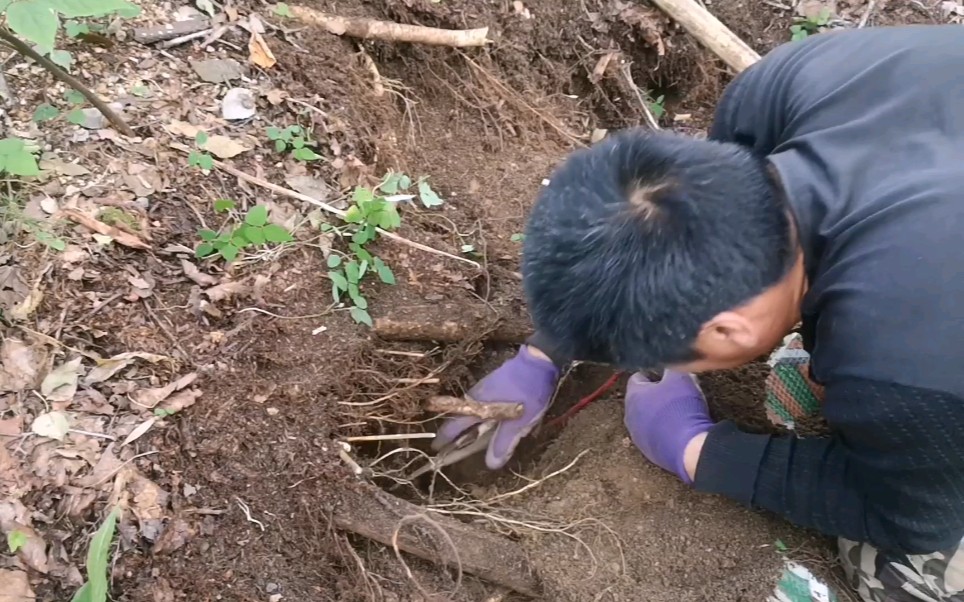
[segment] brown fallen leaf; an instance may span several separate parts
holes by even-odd
[[[144,389],[140,389],[131,393],[130,397],[134,403],[143,408],[148,409],[152,409],[176,391],[178,391],[192,384],[197,377],[197,373],[192,372],[169,384],[163,387]]]
[[[4,592],[4,597],[10,600],[14,600],[18,602],[27,602],[36,600],[36,596],[30,586],[27,573],[23,571],[12,569],[0,569],[0,591]]]
[[[217,284],[220,279],[200,271],[196,265],[185,259],[181,259],[181,263],[182,269],[187,277],[196,283],[202,286],[212,286]]]
[[[170,359],[167,356],[142,352],[126,352],[107,359],[98,361],[97,365],[93,368],[83,380],[83,384],[88,385],[99,383],[107,380],[113,376],[118,372],[138,359],[142,359],[152,363]]]
[[[252,63],[265,69],[269,69],[275,65],[277,61],[270,48],[262,36],[256,29],[252,27],[251,35],[249,41],[249,57]]]
[[[246,295],[250,294],[251,290],[248,284],[240,281],[228,281],[205,290],[204,293],[212,302],[217,302],[225,300],[235,295]]]
[[[176,518],[168,523],[156,541],[152,549],[153,555],[162,555],[171,553],[179,549],[196,536],[197,531],[192,525],[182,518]]]
[[[157,406],[160,409],[170,413],[175,413],[193,405],[202,394],[201,390],[193,389],[187,389],[172,395]]]
[[[65,216],[98,234],[109,237],[120,244],[134,249],[149,250],[151,247],[137,236],[108,225],[78,211],[69,209],[62,212]]]
[[[76,480],[75,485],[85,488],[98,488],[109,481],[124,465],[125,463],[118,459],[113,451],[114,443],[110,443],[104,450],[100,459],[93,469],[90,474]]]
[[[220,159],[225,159],[232,158],[251,149],[241,142],[223,135],[211,135],[207,140],[200,148],[211,153]]]
[[[662,24],[660,15],[655,9],[634,5],[630,5],[623,9],[619,14],[620,20],[627,25],[635,27],[641,32],[644,41],[656,50],[659,56],[665,56],[665,48],[661,34],[664,29]]]
[[[141,535],[151,541],[156,541],[163,528],[164,509],[168,503],[169,494],[162,490],[157,484],[138,473],[133,476],[128,486],[128,491],[132,494],[131,508],[139,523]]]
[[[43,359],[34,348],[23,341],[11,338],[6,338],[0,347],[0,391],[18,392],[36,385],[38,374],[38,369],[42,364]]]
[[[22,538],[23,544],[17,551],[17,557],[30,569],[46,574],[49,569],[47,554],[47,546],[42,536],[34,529],[28,525],[10,521],[1,526],[9,542],[11,535],[14,531]]]
[[[157,420],[157,418],[152,416],[137,427],[129,434],[121,444],[122,447],[127,445],[135,441],[145,434],[153,425]]]

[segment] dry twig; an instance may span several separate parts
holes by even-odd
[[[427,401],[425,407],[428,411],[440,413],[449,413],[458,415],[475,417],[484,420],[510,420],[518,418],[523,414],[523,405],[518,403],[481,403],[467,396],[462,398],[447,396],[434,396]]]
[[[405,42],[454,47],[467,47],[484,46],[487,42],[488,27],[465,30],[452,30],[396,23],[363,18],[349,18],[337,16],[300,6],[290,6],[291,13],[302,22],[320,26],[330,33],[364,39],[376,39],[393,42]]]

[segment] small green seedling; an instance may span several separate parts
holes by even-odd
[[[291,156],[297,160],[305,162],[321,159],[323,158],[308,147],[315,143],[300,125],[292,125],[283,129],[275,127],[268,127],[266,131],[268,138],[274,142],[276,151],[280,153],[284,153],[290,150]]]
[[[321,224],[322,231],[335,231],[342,237],[350,239],[347,252],[332,251],[327,260],[328,276],[332,283],[332,296],[337,304],[346,298],[351,302],[350,315],[356,322],[372,326],[372,320],[368,310],[368,302],[360,288],[366,276],[373,274],[384,284],[392,285],[396,283],[394,273],[383,260],[375,256],[367,246],[378,238],[379,230],[390,231],[397,229],[402,223],[396,204],[418,197],[423,205],[428,208],[440,205],[444,202],[432,189],[424,176],[415,181],[403,173],[389,172],[375,188],[356,187],[352,196],[352,203],[346,211],[343,220],[347,223],[342,227],[335,227],[328,224]],[[405,194],[414,186],[416,194]]]
[[[22,531],[14,529],[7,534],[7,543],[10,553],[15,554],[28,542],[28,535]]]
[[[67,243],[53,231],[50,222],[25,215],[23,208],[16,197],[2,195],[0,199],[0,224],[8,227],[8,233],[21,230],[33,236],[36,241],[56,251],[64,251]]]
[[[802,40],[813,34],[817,33],[830,22],[832,13],[829,8],[823,8],[817,15],[806,18],[798,18],[795,24],[790,27],[792,41]]]
[[[111,547],[116,525],[120,512],[119,508],[115,507],[93,537],[88,550],[86,562],[86,570],[88,579],[74,595],[70,602],[106,602],[109,588],[108,571]]]
[[[198,167],[203,170],[210,171],[214,169],[214,161],[212,156],[202,150],[203,146],[209,141],[209,135],[205,132],[197,132],[195,139],[195,145],[197,148],[189,153],[188,160],[189,165],[193,167]]]
[[[289,6],[285,2],[280,2],[275,5],[274,10],[274,14],[281,17],[289,18],[293,17]]]
[[[649,108],[653,116],[658,121],[666,112],[664,103],[665,99],[664,95],[660,95],[655,99],[648,102]]]
[[[56,119],[60,114],[59,110],[54,106],[48,103],[41,103],[35,110],[31,119],[37,124]]]
[[[510,240],[513,242],[515,242],[519,243],[524,242],[525,238],[525,234],[523,233],[515,233],[511,235]]]
[[[264,205],[258,205],[250,209],[242,218],[235,210],[235,203],[228,199],[220,199],[214,202],[214,210],[219,213],[230,213],[241,223],[236,223],[233,227],[217,232],[207,229],[198,230],[198,234],[202,241],[195,250],[196,258],[204,258],[218,254],[227,262],[233,262],[242,250],[251,247],[258,247],[270,244],[279,244],[294,240],[291,234],[284,228],[275,224],[268,223],[268,208]]]

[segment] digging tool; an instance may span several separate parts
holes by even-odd
[[[481,421],[473,424],[467,428],[453,441],[439,450],[435,457],[428,460],[426,464],[409,475],[407,480],[413,480],[427,472],[439,470],[485,450],[494,434],[498,421],[490,419]]]

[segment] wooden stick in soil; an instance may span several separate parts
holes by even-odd
[[[468,416],[486,420],[510,420],[522,417],[524,407],[520,403],[481,403],[467,396],[462,398],[447,396],[436,396],[429,399],[425,405],[425,409],[432,412],[453,414],[461,416]]]
[[[529,562],[526,552],[517,542],[448,517],[434,513],[370,486],[364,486],[342,494],[342,502],[333,512],[333,522],[337,528],[359,535],[433,563],[453,567],[495,584],[537,599],[541,594],[540,582]],[[414,517],[423,516],[447,533],[446,541],[432,542],[442,538],[431,529],[418,529],[413,525],[401,530],[402,521],[414,523]],[[457,555],[453,554],[450,545],[456,547]],[[417,532],[425,533],[421,538]]]
[[[33,60],[39,64],[57,79],[78,91],[92,104],[116,127],[119,132],[126,136],[132,137],[136,135],[129,125],[112,109],[105,103],[82,82],[66,72],[46,57],[38,53],[25,43],[4,28],[0,27],[0,39],[8,44],[21,54]]]
[[[363,39],[376,39],[393,42],[404,42],[453,47],[471,47],[484,46],[487,41],[488,27],[465,30],[452,30],[382,21],[364,18],[349,18],[337,16],[300,6],[291,6],[290,10],[293,16],[305,23],[320,26],[330,33],[339,36],[343,35]]]
[[[139,28],[134,30],[133,35],[134,40],[142,44],[152,44],[161,41],[171,40],[202,31],[210,29],[212,24],[210,19],[204,18],[199,18],[175,22],[162,25]]]
[[[742,71],[759,60],[760,56],[713,15],[694,0],[652,0],[654,4],[682,26],[688,32],[738,73]]]

